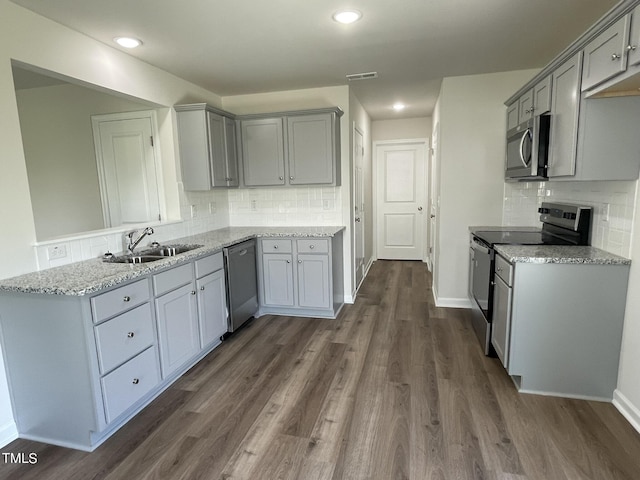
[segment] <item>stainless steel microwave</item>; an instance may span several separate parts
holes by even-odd
[[[532,118],[507,131],[507,140],[505,174],[505,180],[547,180],[547,169],[548,163],[551,115],[540,115]]]

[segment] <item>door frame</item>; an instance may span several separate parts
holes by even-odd
[[[159,207],[161,220],[167,218],[163,175],[159,144],[160,141],[156,110],[144,110],[139,111],[92,115],[91,120],[97,169],[99,183],[103,217],[105,228],[115,227],[111,223],[111,216],[109,212],[109,208],[104,161],[102,153],[99,125],[103,122],[137,119],[150,119],[153,141],[153,145],[152,149],[156,174]]]
[[[385,146],[399,146],[405,144],[423,144],[426,153],[425,164],[425,178],[422,179],[425,183],[424,198],[420,199],[423,205],[427,205],[427,200],[429,196],[429,182],[428,184],[429,172],[427,168],[430,144],[429,138],[425,137],[417,138],[377,141],[373,142],[372,163],[372,212],[373,216],[372,220],[373,224],[373,258],[378,261],[378,209],[378,163],[380,159],[378,157],[378,147]],[[426,249],[425,235],[428,225],[427,219],[429,215],[423,215],[423,235],[422,262],[426,262],[427,248]]]
[[[353,157],[352,172],[352,205],[350,218],[353,229],[352,252],[353,250],[352,261],[352,267],[355,291],[357,291],[366,276],[367,269],[365,221],[364,215],[360,212],[362,235],[363,259],[363,274],[359,283],[357,277],[356,259],[357,244],[355,218],[355,207],[358,200],[356,197],[357,193],[356,158],[356,133],[360,134],[363,140],[362,165],[364,175],[364,140],[365,136],[363,130],[357,127],[356,122],[352,123],[352,135],[353,140],[352,145],[353,149],[352,153]],[[363,189],[364,187],[364,177],[363,179]],[[364,189],[362,193],[364,197]]]

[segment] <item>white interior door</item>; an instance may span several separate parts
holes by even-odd
[[[363,134],[354,125],[354,219],[355,255],[355,283],[358,287],[364,278],[365,263],[364,258],[364,252],[365,248],[364,239],[365,207],[364,192],[364,180],[363,159],[364,155]]]
[[[135,112],[142,114],[133,119],[131,114],[116,114],[92,117],[96,147],[96,154],[102,192],[103,209],[106,227],[132,223],[142,223],[160,220],[160,206],[155,156],[153,146],[153,128],[151,112]]]
[[[425,174],[426,140],[376,144],[376,212],[377,259],[423,260],[424,255],[424,221],[425,189],[426,178]]]

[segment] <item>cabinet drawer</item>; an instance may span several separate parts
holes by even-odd
[[[107,423],[110,423],[156,386],[160,379],[155,346],[146,350],[101,379]]]
[[[118,288],[97,296],[91,298],[91,304],[94,323],[98,323],[149,300],[150,294],[148,281],[144,279]]]
[[[292,253],[292,241],[289,239],[262,239],[262,249],[264,253],[274,253],[272,252],[281,253]]]
[[[131,358],[153,344],[154,336],[150,303],[147,303],[103,323],[95,328],[96,343],[101,373],[104,374]]]
[[[328,253],[329,249],[329,243],[327,239],[297,239],[297,247],[298,253]]]
[[[153,280],[155,295],[158,296],[191,282],[193,278],[192,264],[190,263],[172,269],[153,276]]]
[[[513,266],[505,259],[499,255],[495,255],[495,271],[496,275],[500,276],[507,286],[512,286],[513,280]]]
[[[195,266],[196,278],[201,278],[205,276],[223,268],[223,256],[222,251],[218,253],[214,254],[198,260],[195,262]]]

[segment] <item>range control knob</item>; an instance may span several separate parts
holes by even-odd
[[[576,214],[574,213],[568,212],[564,212],[563,214],[563,218],[573,220],[577,219],[576,218]]]
[[[547,208],[540,207],[539,209],[538,207],[538,213],[545,214],[551,213],[549,212],[551,211]]]

